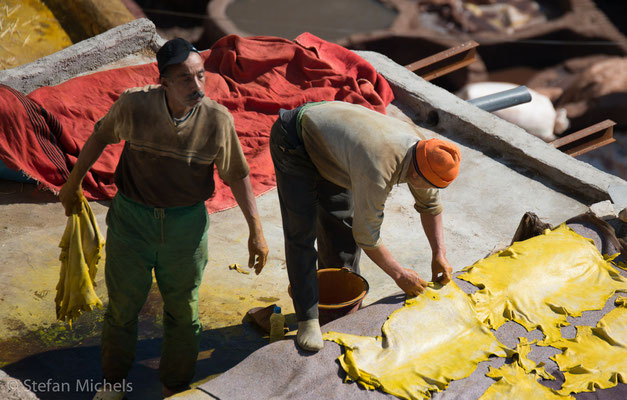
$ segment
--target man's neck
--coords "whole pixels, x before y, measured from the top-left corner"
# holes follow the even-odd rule
[[[172,106],[166,92],[165,96],[166,98],[166,104],[171,117],[173,118],[180,119],[184,117],[190,113],[194,107],[192,106],[179,108],[173,107]]]

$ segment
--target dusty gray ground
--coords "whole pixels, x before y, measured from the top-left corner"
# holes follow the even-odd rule
[[[100,379],[98,339],[103,311],[95,311],[79,318],[71,332],[66,324],[55,321],[54,300],[60,265],[58,243],[67,222],[62,207],[53,194],[36,190],[34,185],[2,182],[0,186],[0,296],[0,352],[3,369],[13,377],[35,381],[53,380],[74,383],[80,379]],[[197,376],[199,380],[225,371],[268,342],[256,328],[242,319],[250,308],[275,303],[283,307],[289,322],[293,323],[293,309],[286,290],[288,281],[284,263],[282,230],[276,190],[272,190],[257,199],[270,254],[267,265],[261,275],[246,275],[227,269],[230,263],[246,264],[247,229],[241,212],[236,208],[211,215],[210,240],[210,257],[201,290],[200,308],[204,331]],[[449,260],[457,271],[497,249],[508,244],[524,212],[533,211],[554,225],[586,210],[586,205],[514,170],[474,149],[461,145],[463,168],[457,181],[443,192],[445,232]],[[406,185],[394,189],[386,205],[386,216],[383,226],[383,240],[401,263],[430,279],[430,251]],[[137,363],[129,378],[135,388],[128,399],[142,399],[158,392],[157,371],[160,341],[161,300],[154,286],[141,316]],[[395,283],[364,256],[361,272],[370,284],[370,292],[364,301],[366,305],[397,292]],[[108,203],[91,202],[102,232],[106,233],[105,217]],[[39,398],[84,398],[84,392],[65,393],[60,397],[55,393],[39,392]],[[106,304],[103,262],[97,276],[97,292]],[[389,110],[391,115],[406,118],[392,105]]]

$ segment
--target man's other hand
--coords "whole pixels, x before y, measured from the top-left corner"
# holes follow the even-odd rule
[[[401,273],[399,277],[395,281],[396,283],[408,296],[413,297],[417,296],[422,293],[423,293],[428,283],[419,276],[418,273],[411,269],[403,268]]]
[[[259,275],[265,265],[267,260],[267,256],[269,251],[263,233],[256,235],[251,235],[248,242],[249,256],[249,260],[248,264],[249,268],[254,268],[255,274]]]
[[[445,285],[451,281],[452,275],[452,268],[444,255],[433,257],[431,266],[432,270],[432,282],[438,282]]]

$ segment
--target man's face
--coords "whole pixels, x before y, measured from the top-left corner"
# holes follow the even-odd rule
[[[201,56],[195,52],[190,52],[187,60],[180,64],[173,65],[168,67],[166,74],[161,76],[160,81],[166,92],[169,105],[173,114],[187,110],[200,102],[204,96],[205,80],[205,72]]]
[[[424,178],[415,170],[413,166],[410,166],[408,169],[406,176],[407,176],[407,181],[409,185],[416,189],[432,189],[437,188],[430,183]]]

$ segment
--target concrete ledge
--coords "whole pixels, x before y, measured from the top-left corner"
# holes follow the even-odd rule
[[[163,43],[163,39],[157,34],[155,26],[150,20],[143,18],[121,25],[101,34],[78,43],[53,54],[16,68],[0,71],[0,83],[11,87],[25,94],[43,86],[57,85],[82,73],[96,70],[106,64],[117,61],[129,55],[147,50],[156,52]]]
[[[416,124],[426,127],[452,139],[458,138],[494,158],[502,158],[510,164],[522,167],[545,178],[557,187],[572,192],[590,204],[595,202],[609,199],[608,189],[612,187],[625,185],[627,182],[616,176],[603,172],[556,149],[518,127],[476,107],[464,101],[447,91],[428,82],[381,54],[367,51],[354,51],[368,61],[390,84],[397,100]]]
[[[28,389],[19,379],[12,378],[2,370],[0,368],[0,397],[4,400],[37,400],[38,398],[35,394]]]

